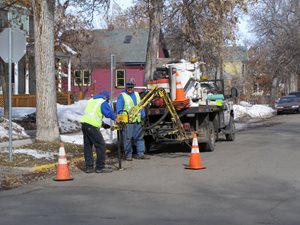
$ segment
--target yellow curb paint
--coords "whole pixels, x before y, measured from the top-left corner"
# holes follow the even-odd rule
[[[42,165],[33,167],[32,170],[36,172],[48,170],[52,169],[56,167],[57,163],[52,163],[50,164]],[[79,157],[74,159],[68,162],[70,163],[68,164],[77,163],[84,160],[84,158],[83,157]]]
[[[32,169],[37,172],[40,171],[48,170],[54,168],[56,165],[56,163],[51,163],[53,164],[49,164],[37,166],[33,167]]]
[[[52,163],[50,164],[42,165],[33,167],[32,170],[36,172],[41,171],[52,169],[56,167],[57,163]],[[80,162],[84,160],[84,157],[78,157],[69,161],[69,164],[76,163]],[[108,149],[106,149],[106,153],[109,153],[112,152]],[[94,158],[96,155],[95,151],[93,154]]]
[[[80,162],[84,160],[84,157],[80,157],[76,158],[70,161],[70,163],[76,163]]]

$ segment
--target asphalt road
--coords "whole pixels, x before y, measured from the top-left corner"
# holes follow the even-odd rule
[[[72,174],[75,180],[66,182],[56,182],[49,179],[12,190],[0,192],[0,224],[61,225],[103,224],[122,225],[132,224],[163,225],[207,224],[222,225],[251,225],[255,224],[288,225],[300,225],[300,146],[300,114],[277,116],[264,125],[239,132],[235,142],[218,142],[215,152],[201,152],[202,163],[208,168],[206,170],[185,170],[183,165],[188,163],[189,155],[181,146],[173,146],[169,149],[175,152],[166,152],[153,155],[151,160],[126,162],[124,171],[116,171],[110,174],[88,174],[80,173]]]

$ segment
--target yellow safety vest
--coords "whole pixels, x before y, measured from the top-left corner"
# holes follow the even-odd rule
[[[124,101],[124,108],[123,110],[127,111],[125,112],[124,113],[128,112],[135,106],[133,100],[130,95],[126,94],[128,93],[123,92],[122,94]],[[140,124],[141,120],[141,113],[139,113],[139,114],[133,121],[130,117],[129,120],[129,122],[132,123],[139,122]],[[136,99],[138,105],[139,103],[141,99],[140,100],[140,95],[136,92],[134,92]]]
[[[102,115],[101,106],[102,104],[105,100],[102,98],[98,98],[96,99],[90,99],[87,103],[86,107],[84,111],[84,115],[82,117],[80,122],[82,123],[86,123],[98,128],[100,128],[102,125],[103,113]]]

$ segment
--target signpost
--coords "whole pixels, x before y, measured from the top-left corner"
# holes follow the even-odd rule
[[[0,34],[0,56],[6,64],[7,63],[8,63],[9,71],[9,160],[12,161],[12,67],[12,62],[17,63],[23,56],[26,52],[26,41],[25,32],[24,34],[21,30],[14,28],[5,28]]]
[[[113,54],[111,54],[110,72],[110,105],[112,109],[114,109],[113,104],[113,91],[114,85],[113,87],[114,78],[113,80],[114,74],[114,73],[116,66],[115,55]],[[113,134],[111,129],[110,136],[111,141],[113,138]],[[113,123],[113,122],[112,119],[110,124],[112,127]]]

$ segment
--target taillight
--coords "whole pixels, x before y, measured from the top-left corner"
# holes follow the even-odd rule
[[[191,127],[190,123],[186,122],[187,123],[183,123],[183,126],[184,130],[188,131],[189,129],[190,131]]]

